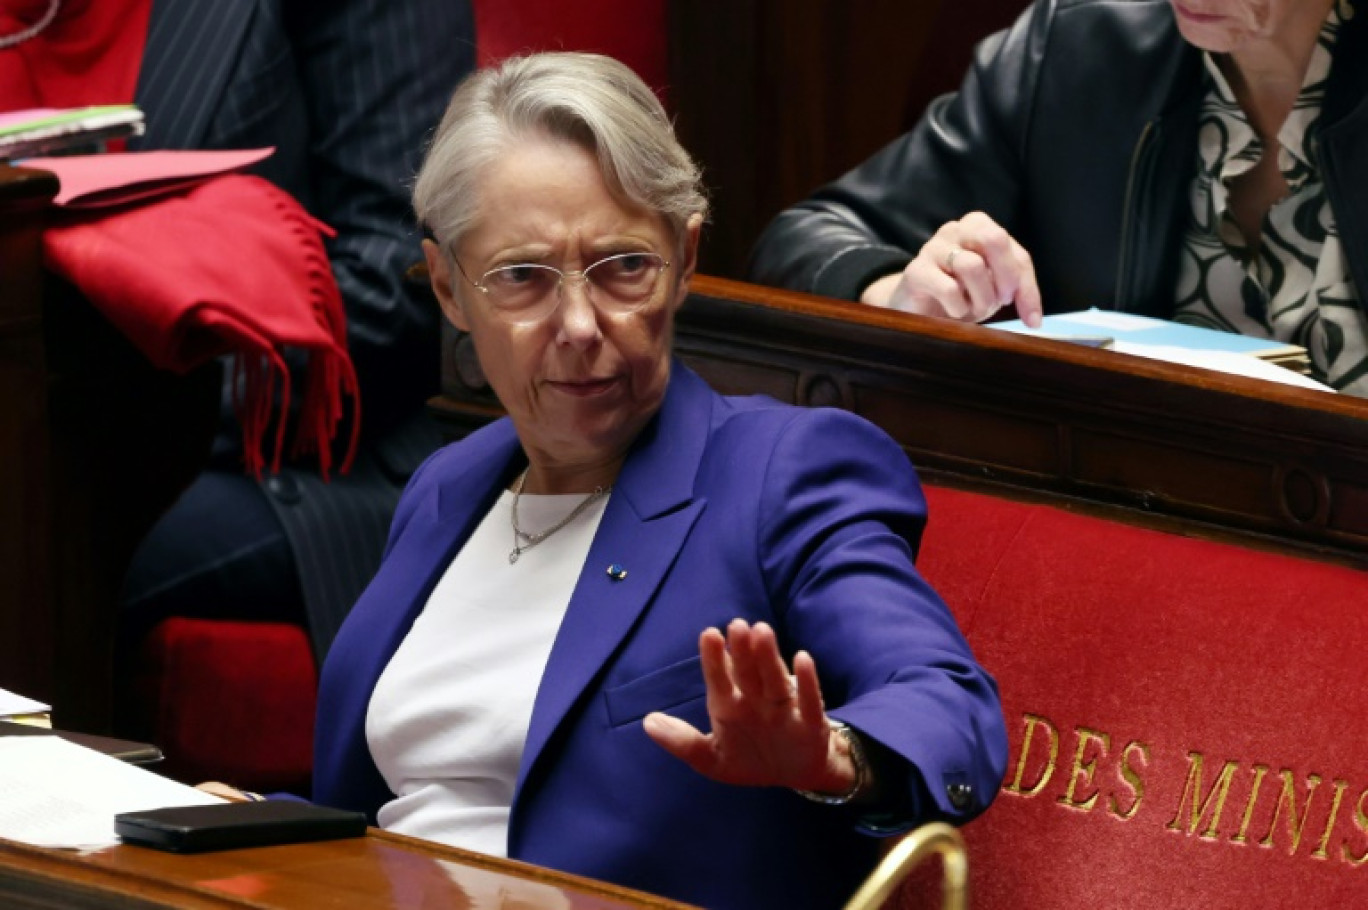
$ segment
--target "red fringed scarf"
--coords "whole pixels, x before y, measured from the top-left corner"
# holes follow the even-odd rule
[[[285,346],[303,349],[308,357],[304,389],[294,436],[293,454],[316,453],[325,478],[333,465],[331,443],[350,397],[353,409],[350,436],[340,469],[346,473],[355,454],[360,424],[356,374],[346,349],[345,320],[340,294],[319,232],[330,230],[310,216],[293,197],[263,179],[241,175],[217,176],[186,190],[135,205],[57,214],[43,236],[46,267],[71,282],[158,367],[182,373],[224,353],[234,355],[235,408],[242,427],[246,468],[258,477],[265,465],[264,443],[274,418],[271,471],[281,468],[291,397],[291,376],[280,351]]]
[[[54,107],[60,108],[133,102],[143,56],[152,2],[148,0],[64,0],[52,22],[32,38],[0,51],[0,110]],[[6,0],[0,4],[0,35],[16,35],[41,21],[49,8],[48,0]]]

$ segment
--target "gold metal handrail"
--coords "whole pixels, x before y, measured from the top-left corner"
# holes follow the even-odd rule
[[[943,910],[968,910],[968,859],[963,839],[955,828],[940,821],[921,826],[903,838],[884,858],[845,906],[843,910],[879,910],[913,868],[934,852],[942,856]]]

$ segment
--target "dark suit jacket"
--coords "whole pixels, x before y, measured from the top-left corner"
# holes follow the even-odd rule
[[[926,508],[915,473],[895,443],[873,426],[843,411],[798,409],[761,398],[722,398],[677,363],[660,413],[637,441],[616,483],[543,674],[524,751],[510,819],[510,856],[643,889],[712,908],[839,907],[873,866],[880,848],[847,810],[816,805],[785,789],[724,786],[703,778],[655,746],[641,728],[644,714],[661,709],[708,729],[697,642],[701,630],[739,617],[773,624],[787,655],[806,648],[816,660],[830,712],[903,758],[901,787],[913,806],[905,824],[934,818],[967,821],[992,801],[1004,772],[1007,742],[995,684],[973,659],[948,610],[913,568]],[[524,461],[507,418],[439,452],[418,471],[399,506],[383,566],[339,633],[322,674],[316,731],[315,800],[374,813],[393,796],[374,765],[365,736],[365,715],[374,685],[454,555]],[[627,571],[620,580],[605,570],[615,563]]]
[[[338,231],[327,247],[348,315],[348,345],[359,374],[366,445],[354,475],[325,486],[312,470],[290,470],[266,483],[269,497],[292,542],[317,645],[322,650],[377,564],[389,518],[407,474],[436,444],[435,434],[412,431],[410,422],[438,385],[438,313],[424,292],[404,287],[404,272],[422,257],[407,194],[428,138],[457,82],[474,66],[474,26],[466,0],[154,0],[136,99],[147,115],[147,133],[133,148],[221,149],[275,146],[276,152],[255,170],[293,194],[315,215]]]

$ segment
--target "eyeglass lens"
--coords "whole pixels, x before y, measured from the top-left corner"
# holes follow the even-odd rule
[[[579,280],[592,287],[591,293],[598,306],[616,306],[629,309],[646,301],[652,294],[660,275],[669,264],[655,253],[625,253],[608,257],[593,263],[581,272],[564,273],[551,266],[531,263],[503,266],[486,272],[480,282],[493,305],[507,312],[520,314],[546,306],[553,309],[557,299],[556,292],[563,281]]]

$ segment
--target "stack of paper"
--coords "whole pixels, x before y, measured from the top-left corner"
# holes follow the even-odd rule
[[[134,105],[112,105],[70,109],[33,109],[0,113],[0,160],[11,160],[39,155],[78,151],[101,151],[104,141],[140,135],[145,127],[143,113]]]
[[[1260,338],[1182,324],[1154,318],[1093,308],[1084,311],[1045,316],[1039,329],[1031,329],[1019,320],[991,323],[989,327],[1020,333],[1068,340],[1075,338],[1106,342],[1105,346],[1126,353],[1329,391],[1334,390],[1303,375],[1310,370],[1308,353],[1303,347],[1266,338]]]
[[[0,688],[0,720],[46,727],[51,727],[50,706]]]
[[[0,737],[0,838],[47,847],[91,849],[118,844],[113,818],[118,813],[174,806],[205,805],[225,802],[220,798],[54,736]]]
[[[1173,346],[1142,344],[1117,341],[1112,348],[1122,353],[1187,365],[1333,393],[1334,389],[1300,372],[1260,358],[1226,351],[1193,349]]]

